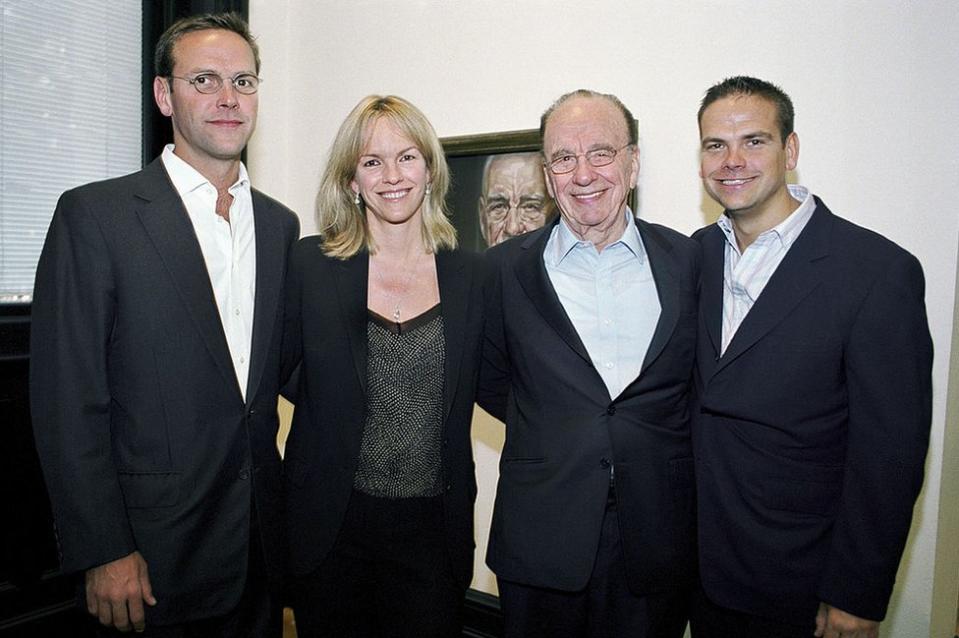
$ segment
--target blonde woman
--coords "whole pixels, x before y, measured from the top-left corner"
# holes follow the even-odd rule
[[[479,362],[482,325],[481,258],[456,249],[456,235],[444,209],[450,174],[438,139],[426,117],[409,102],[394,96],[369,96],[352,110],[336,136],[316,201],[321,235],[302,239],[294,249],[289,268],[284,339],[285,369],[300,365],[299,392],[285,459],[286,491],[296,624],[299,636],[414,636],[418,638],[460,636],[463,597],[471,577],[473,546],[472,517],[475,483],[469,432]]]

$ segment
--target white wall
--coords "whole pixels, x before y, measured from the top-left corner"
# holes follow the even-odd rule
[[[959,64],[959,12],[954,1],[704,0],[681,2],[520,0],[252,0],[250,21],[261,42],[263,62],[260,127],[250,149],[251,171],[258,186],[295,208],[311,233],[313,198],[327,150],[340,122],[359,99],[368,93],[397,93],[426,111],[441,136],[533,128],[552,99],[571,89],[585,87],[618,94],[640,119],[642,141],[641,216],[690,232],[716,216],[697,179],[698,141],[695,114],[705,88],[724,77],[745,72],[781,84],[794,99],[801,147],[797,180],[821,195],[835,212],[884,234],[919,256],[927,276],[927,307],[936,350],[934,419],[926,482],[883,635],[901,638],[952,635],[959,568],[959,522],[954,503],[940,503],[940,494],[956,495],[957,458],[944,456],[948,372],[955,317],[959,223],[955,200],[959,184],[959,84],[954,80]],[[486,422],[479,430],[476,453],[483,492],[477,509],[478,547],[484,547],[500,431]],[[475,586],[491,590],[490,575],[478,568]],[[933,610],[934,575],[938,606]]]

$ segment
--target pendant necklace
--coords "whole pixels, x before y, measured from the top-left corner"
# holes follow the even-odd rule
[[[403,286],[392,291],[387,284],[386,280],[382,273],[380,264],[377,262],[374,272],[384,290],[388,295],[388,304],[392,309],[392,317],[394,322],[400,324],[401,312],[400,304],[406,297],[409,291],[409,287],[415,270],[414,266],[407,266]]]

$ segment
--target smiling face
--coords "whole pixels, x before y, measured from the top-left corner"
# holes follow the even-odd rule
[[[481,228],[482,234],[488,245],[493,246],[507,239],[541,227],[545,221],[549,206],[549,201],[544,181],[541,158],[538,152],[494,156],[488,165],[484,191],[479,200]]]
[[[157,77],[154,81],[155,98],[161,112],[172,119],[175,153],[203,174],[207,174],[206,169],[218,164],[237,162],[255,127],[258,103],[258,94],[246,95],[236,92],[229,79],[241,74],[256,74],[256,65],[253,52],[249,45],[240,35],[227,30],[210,29],[186,33],[178,40],[173,48],[174,76],[191,79],[201,73],[215,73],[224,79],[223,86],[217,93],[201,95],[189,82],[178,79]]]
[[[546,169],[549,192],[555,200],[566,223],[574,233],[583,238],[591,239],[600,247],[615,239],[625,225],[624,213],[629,192],[636,185],[639,169],[639,149],[629,144],[629,132],[622,112],[610,101],[601,97],[573,97],[559,105],[548,118],[544,133],[544,153],[547,163],[565,155],[577,155],[575,170],[557,175]],[[600,148],[617,152],[613,162],[605,166],[595,167],[589,164],[583,154]]]
[[[796,206],[786,187],[786,173],[796,167],[798,156],[798,138],[794,132],[782,141],[774,103],[765,99],[750,95],[734,95],[716,101],[704,110],[700,123],[701,139],[701,161],[700,174],[705,188],[712,198],[722,205],[733,220],[757,220],[764,230],[773,227],[788,216]]]
[[[371,124],[351,184],[352,190],[360,195],[365,205],[367,221],[372,231],[384,224],[421,223],[421,211],[429,178],[429,173],[423,154],[407,136],[387,117],[377,117]]]

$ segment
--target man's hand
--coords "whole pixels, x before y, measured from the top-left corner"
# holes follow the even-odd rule
[[[114,627],[123,632],[134,631],[143,631],[145,626],[143,602],[151,606],[156,604],[149,579],[147,564],[139,552],[136,551],[122,558],[87,570],[85,584],[87,608],[90,614],[96,616],[101,624]]]
[[[817,638],[879,638],[879,622],[858,617],[824,603],[820,603],[816,619],[816,630],[813,635]]]

